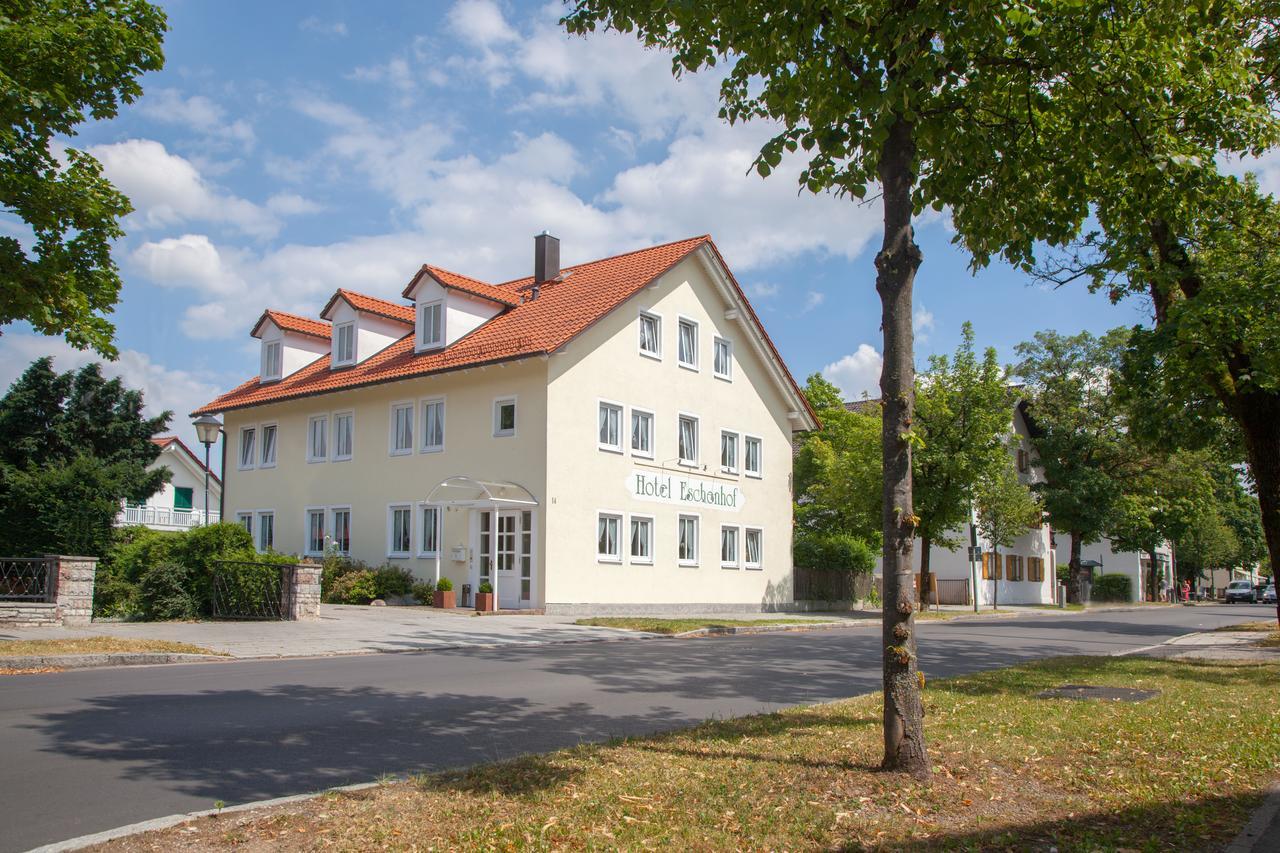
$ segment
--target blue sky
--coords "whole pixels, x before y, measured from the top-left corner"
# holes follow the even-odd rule
[[[143,79],[146,96],[111,122],[86,125],[67,145],[90,150],[137,207],[115,252],[125,283],[116,317],[121,360],[107,369],[144,388],[153,408],[174,408],[178,434],[190,438],[185,413],[257,371],[257,348],[248,331],[265,306],[315,315],[338,286],[393,298],[424,261],[494,281],[530,273],[534,234],[545,229],[560,237],[565,265],[704,232],[713,234],[797,379],[823,370],[852,397],[876,382],[880,333],[872,260],[879,237],[879,207],[796,193],[797,160],[765,180],[746,172],[769,126],[728,127],[716,118],[716,77],[699,75],[673,81],[667,58],[615,33],[570,39],[557,26],[560,4],[460,0],[455,3],[210,3],[164,2],[170,21],[166,69]],[[945,216],[918,223],[925,260],[917,279],[916,316],[918,358],[954,349],[964,320],[1008,362],[1016,344],[1041,329],[1098,331],[1147,319],[1144,305],[1113,306],[1081,287],[1049,292],[1003,266],[970,275],[965,257],[951,247]],[[63,370],[91,359],[19,325],[0,336],[0,383],[7,384],[33,357],[52,352]],[[0,216],[0,229],[20,230]]]

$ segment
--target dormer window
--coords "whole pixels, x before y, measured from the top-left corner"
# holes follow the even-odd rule
[[[282,370],[282,342],[277,341],[263,343],[262,352],[261,380],[277,380],[281,378]]]
[[[430,302],[421,303],[418,308],[418,349],[425,349],[443,346],[444,342],[444,303],[442,299]]]
[[[334,367],[355,364],[355,323],[354,321],[333,325],[333,356],[332,361]]]

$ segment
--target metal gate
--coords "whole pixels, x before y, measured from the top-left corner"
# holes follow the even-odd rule
[[[278,621],[291,619],[293,612],[292,602],[294,566],[269,564],[246,561],[216,561],[212,581],[212,614],[214,619]]]

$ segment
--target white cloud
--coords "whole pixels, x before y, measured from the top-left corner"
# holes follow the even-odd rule
[[[274,213],[287,216],[318,213],[324,210],[323,206],[313,201],[295,193],[278,193],[267,199],[266,208]]]
[[[342,21],[326,22],[314,16],[310,16],[300,21],[299,26],[301,30],[331,37],[345,37],[348,33],[347,25]]]
[[[279,231],[280,223],[276,216],[253,203],[221,190],[206,180],[191,162],[167,151],[162,143],[145,139],[131,139],[123,142],[89,147],[89,152],[101,162],[107,176],[130,200],[136,210],[130,217],[148,227],[163,227],[193,221],[202,221],[227,225],[255,237],[271,237]]]
[[[817,291],[809,290],[806,294],[805,298],[799,314],[806,314],[820,306],[824,303],[826,297],[824,293]]]
[[[447,17],[448,25],[453,32],[473,45],[484,48],[519,40],[518,34],[507,22],[500,8],[491,0],[460,0],[450,10]]]
[[[922,342],[927,341],[930,334],[935,328],[935,318],[933,313],[927,310],[923,304],[918,304],[914,306],[912,321],[913,332],[918,340]]]
[[[228,122],[225,110],[218,104],[203,95],[183,96],[177,89],[163,88],[148,91],[146,97],[139,100],[136,109],[150,119],[168,124],[179,125],[211,138],[237,143],[247,148],[252,147],[257,139],[252,128],[243,118]]]
[[[179,237],[144,243],[131,254],[130,261],[149,278],[162,286],[185,287],[222,297],[242,295],[246,290],[244,281],[230,269],[219,251],[205,235],[186,234]]]
[[[777,283],[761,282],[753,282],[745,286],[746,293],[751,297],[759,299],[767,299],[775,296],[781,291],[781,287]]]
[[[154,416],[167,409],[173,411],[169,432],[178,434],[193,448],[198,447],[188,416],[191,411],[208,402],[222,392],[224,383],[213,376],[182,369],[173,369],[154,361],[144,353],[129,349],[121,350],[117,362],[104,361],[95,354],[74,349],[61,339],[30,334],[9,334],[0,336],[0,389],[7,389],[35,359],[49,355],[54,356],[54,368],[60,372],[74,370],[94,361],[102,362],[102,373],[109,378],[119,377],[126,386],[143,391],[144,411],[148,416]]]
[[[822,370],[822,375],[834,384],[840,389],[845,400],[861,399],[864,394],[874,398],[879,396],[879,380],[882,367],[882,357],[874,347],[864,343],[852,354],[846,355],[837,361],[827,365]]]

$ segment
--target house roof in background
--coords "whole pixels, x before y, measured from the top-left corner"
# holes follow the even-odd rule
[[[415,324],[414,306],[395,303],[375,297],[340,288],[335,293],[321,311],[319,316],[326,318],[333,307],[340,299],[345,301],[356,311],[375,315],[398,322],[410,325]]]
[[[208,472],[211,480],[220,487],[221,483],[220,478],[204,465],[203,461],[198,458],[194,453],[178,436],[152,436],[151,441],[163,450],[171,449],[184,455],[201,473]]]
[[[255,324],[251,333],[251,337],[258,337],[263,323],[269,320],[279,327],[283,331],[297,333],[326,340],[330,340],[331,332],[330,324],[326,321],[317,320],[286,312],[270,309],[266,309]]]

